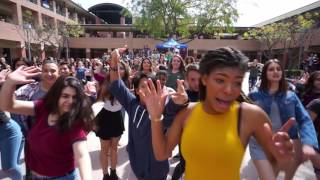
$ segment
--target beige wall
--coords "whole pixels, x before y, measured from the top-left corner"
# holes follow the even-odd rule
[[[0,20],[0,40],[1,40],[18,41],[18,42],[23,41],[23,38],[22,38],[24,35],[22,31],[21,32],[21,27],[17,25],[11,24],[5,22],[1,22]]]
[[[34,12],[35,21],[41,24],[43,15],[50,17],[54,24],[57,24],[57,21],[65,22],[69,19],[52,11],[42,7],[39,0],[38,1],[38,5],[25,0],[0,0],[0,4],[6,4],[6,7],[11,7],[12,12],[12,16],[15,24],[12,24],[0,21],[0,45],[9,48],[13,48],[15,47],[20,48],[24,48],[24,42],[26,39],[26,34],[22,28],[22,9],[29,9]],[[155,46],[162,41],[160,41],[149,38],[132,38],[132,33],[129,33],[129,37],[123,38],[95,38],[91,37],[77,38],[70,38],[70,48],[79,48],[86,49],[89,53],[91,49],[109,49],[121,47],[127,44],[129,49],[142,49],[146,44],[150,48],[156,47]],[[227,40],[217,39],[213,40],[205,39],[195,39],[195,40],[188,42],[189,50],[194,50],[197,52],[201,52],[211,50],[219,47],[228,46],[234,47],[239,49],[243,51],[252,51],[250,52],[258,51],[265,48],[261,46],[259,42],[255,40]],[[317,31],[313,37],[310,46],[320,45],[320,40],[319,31]],[[276,48],[283,48],[283,45],[279,44]],[[11,42],[15,45],[12,46],[7,42]]]
[[[142,49],[146,44],[150,48],[157,46],[155,45],[162,42],[162,41],[146,38],[128,38],[124,39],[120,38],[94,38],[86,37],[82,38],[70,38],[70,48],[104,48],[108,49],[122,47],[127,44],[129,49]],[[216,40],[200,39],[196,39],[188,43],[189,49],[196,50],[202,50],[206,51],[214,49],[219,47],[228,46],[234,47],[244,51],[255,51],[259,50],[260,46],[259,42],[255,40]]]
[[[48,9],[42,7],[40,3],[42,1],[38,0],[38,4],[35,4],[31,2],[24,0],[6,0],[13,3],[18,7],[20,6],[21,7],[29,9],[38,13],[39,14],[44,14],[51,17],[55,19],[55,21],[57,20],[66,22],[66,21],[70,20],[70,19],[66,17],[56,13],[55,12]],[[76,16],[78,16],[79,17],[81,13],[81,17],[83,17],[82,13],[78,12],[76,12],[80,14]],[[93,20],[91,16],[92,22]],[[37,18],[39,17],[34,17]],[[71,9],[73,9],[72,7]]]

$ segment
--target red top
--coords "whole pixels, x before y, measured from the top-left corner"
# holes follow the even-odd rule
[[[48,118],[49,112],[45,109],[44,104],[42,100],[38,101],[35,101],[35,117],[36,121],[27,136],[27,143],[26,154],[27,166],[33,171],[41,175],[48,176],[60,176],[64,175],[74,169],[75,167],[73,150],[72,146],[74,142],[81,140],[86,140],[86,131],[80,126],[75,126],[71,129],[63,132],[59,132],[56,127],[48,125]]]

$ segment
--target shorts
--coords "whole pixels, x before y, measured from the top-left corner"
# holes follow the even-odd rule
[[[267,156],[266,156],[262,147],[256,140],[255,138],[251,137],[249,141],[249,145],[250,155],[253,160],[267,160]],[[293,132],[292,134],[294,134],[289,137],[293,140],[295,140],[299,138],[299,136],[296,136]]]
[[[266,160],[267,158],[267,157],[264,152],[262,148],[258,143],[255,138],[253,138],[251,137],[249,141],[249,145],[250,155],[253,160]]]

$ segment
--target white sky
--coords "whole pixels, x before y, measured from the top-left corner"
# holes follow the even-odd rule
[[[236,21],[235,26],[251,26],[257,24],[288,12],[320,0],[238,0],[237,7],[238,11],[240,15],[237,22]],[[86,9],[94,5],[101,3],[115,3],[126,7],[126,2],[130,2],[130,0],[72,0],[75,2],[82,5]]]

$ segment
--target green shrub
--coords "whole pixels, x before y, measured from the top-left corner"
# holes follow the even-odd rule
[[[289,70],[285,70],[285,74],[287,78],[298,78],[302,76],[303,72],[303,70],[297,69],[291,69]]]

